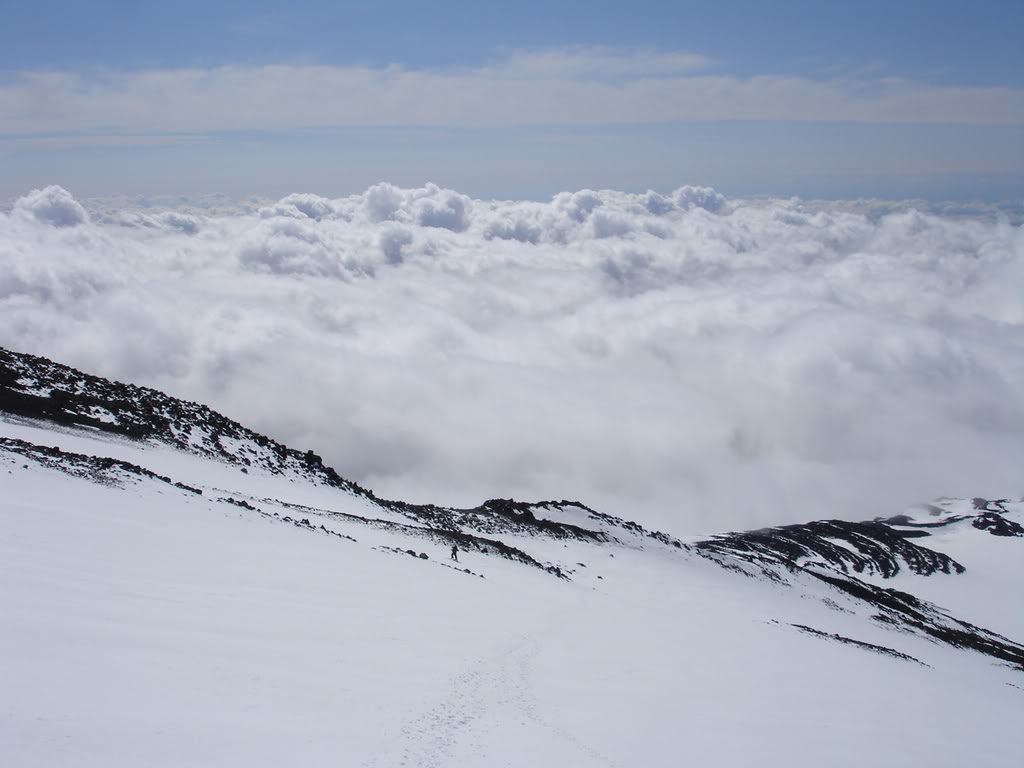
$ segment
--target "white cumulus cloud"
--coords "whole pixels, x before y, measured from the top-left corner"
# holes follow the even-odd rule
[[[107,207],[92,216],[60,186],[32,191],[0,217],[0,343],[203,402],[299,448],[313,448],[348,476],[388,496],[469,505],[494,496],[578,498],[602,509],[680,531],[712,530],[835,515],[863,519],[941,494],[1020,495],[1024,454],[1024,232],[999,214],[931,212],[900,204],[810,204],[795,200],[728,200],[710,188],[690,187],[639,194],[594,189],[560,193],[548,202],[477,200],[434,185],[411,189],[378,183],[362,194],[332,199],[301,193],[232,213],[227,206],[159,211]]]
[[[68,191],[59,186],[52,185],[40,190],[35,190],[16,201],[13,211],[57,227],[72,227],[87,222],[89,218],[85,210],[71,195]]]

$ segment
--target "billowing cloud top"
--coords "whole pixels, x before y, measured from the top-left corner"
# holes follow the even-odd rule
[[[1000,217],[940,216],[896,205],[880,213],[849,206],[810,206],[797,200],[733,201],[708,188],[684,186],[668,194],[583,190],[558,194],[550,202],[480,201],[434,185],[410,190],[379,183],[362,194],[336,199],[296,193],[248,214],[107,211],[91,215],[60,186],[31,192],[0,217],[0,343],[203,402],[300,448],[313,447],[344,474],[385,494],[415,500],[469,504],[494,496],[580,498],[589,504],[679,530],[704,530],[832,515],[865,518],[943,493],[1015,495],[1024,490],[1024,292],[1024,233]]]
[[[14,213],[59,227],[71,227],[87,222],[89,218],[85,210],[65,189],[55,185],[39,190],[34,190],[29,194],[17,200],[14,207]]]

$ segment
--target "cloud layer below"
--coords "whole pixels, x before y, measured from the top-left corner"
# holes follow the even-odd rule
[[[88,210],[59,186],[33,191],[0,216],[0,343],[207,403],[299,448],[314,448],[346,475],[387,495],[413,500],[471,504],[492,496],[577,498],[614,513],[692,532],[830,516],[867,518],[942,494],[1020,495],[1024,487],[1024,231],[997,217],[947,217],[896,207],[879,214],[840,205],[813,208],[796,200],[730,201],[708,188],[684,187],[666,195],[584,190],[556,195],[549,203],[479,200],[431,185],[414,190],[379,184],[358,195],[334,200],[295,193],[255,212],[204,216],[182,211]]]

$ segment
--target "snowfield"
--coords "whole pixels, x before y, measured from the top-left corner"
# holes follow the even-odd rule
[[[900,571],[885,579],[873,566],[856,573],[828,555],[832,544],[855,555],[868,550],[853,529],[815,538],[799,527],[708,540],[655,533],[571,502],[526,505],[492,502],[470,510],[402,505],[331,478],[329,471],[172,398],[147,390],[99,388],[102,381],[8,352],[0,383],[0,680],[0,763],[11,766],[497,766],[862,765],[1009,766],[1021,759],[1016,734],[1024,706],[1024,626],[1020,607],[1023,503],[997,500],[944,500],[860,530],[884,543],[897,531],[911,531],[907,551],[888,551]],[[922,546],[965,567],[921,575],[912,570]],[[133,438],[118,432],[132,412],[150,414],[152,434]],[[766,553],[801,537],[810,551],[787,561]],[[900,608],[891,589],[932,602]],[[165,434],[156,413],[182,413]],[[949,641],[953,629],[990,651]],[[985,520],[1012,532],[994,536]],[[31,365],[40,375],[18,378]]]

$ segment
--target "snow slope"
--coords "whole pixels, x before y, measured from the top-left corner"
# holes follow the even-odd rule
[[[1024,536],[992,534],[995,517],[1009,529],[1024,522],[1024,505],[1007,501],[945,500],[886,521],[850,525],[842,521],[686,540],[644,529],[570,501],[527,504],[495,499],[471,510],[413,506],[378,498],[311,460],[244,429],[207,429],[219,416],[149,390],[129,391],[46,361],[4,351],[0,361],[0,682],[0,762],[14,766],[208,765],[405,766],[607,766],[862,764],[1013,765],[1021,758],[1014,730],[1024,710],[1024,630],[1017,601]],[[181,412],[173,430],[151,430],[162,407]]]

